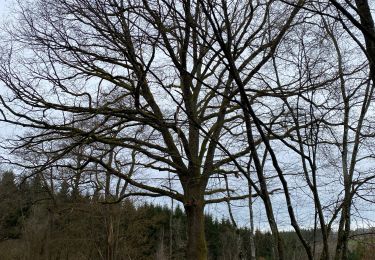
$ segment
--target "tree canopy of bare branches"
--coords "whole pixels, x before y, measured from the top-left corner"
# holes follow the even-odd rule
[[[207,259],[204,227],[204,207],[210,204],[258,197],[262,200],[273,238],[275,259],[285,259],[273,194],[277,192],[287,214],[287,218],[298,237],[309,260],[317,257],[330,260],[331,254],[328,238],[338,223],[338,237],[334,259],[347,259],[349,233],[354,199],[368,199],[374,177],[372,161],[374,155],[372,147],[374,122],[371,116],[374,86],[374,26],[368,1],[269,1],[89,0],[31,0],[19,4],[12,23],[7,26],[1,51],[0,79],[7,89],[1,97],[1,121],[21,126],[27,130],[11,141],[10,151],[22,160],[12,162],[28,168],[31,172],[53,170],[73,171],[77,191],[80,181],[91,182],[98,172],[103,173],[102,182],[97,178],[94,182],[103,184],[106,200],[118,201],[129,196],[166,196],[183,203],[187,217],[187,259]],[[302,221],[297,212],[298,196],[293,191],[304,193],[313,210],[315,227],[322,235],[322,250],[317,253],[314,245],[309,244],[303,234]],[[243,184],[243,178],[254,193],[237,189],[236,182]],[[117,187],[112,199],[110,186]]]

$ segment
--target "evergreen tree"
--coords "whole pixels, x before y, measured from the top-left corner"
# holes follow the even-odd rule
[[[61,202],[65,202],[69,201],[70,197],[70,193],[69,188],[70,187],[69,183],[65,180],[63,180],[61,184],[60,191],[59,189],[58,196],[58,200]]]
[[[14,173],[8,171],[2,173],[0,184],[0,240],[12,239],[19,238],[21,234],[22,221],[23,215],[23,208],[20,191],[16,183]]]

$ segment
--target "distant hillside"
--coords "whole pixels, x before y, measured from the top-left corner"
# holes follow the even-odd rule
[[[186,218],[182,209],[178,207],[172,211],[166,207],[144,203],[136,207],[131,200],[125,200],[120,203],[104,204],[101,195],[87,196],[70,192],[67,184],[62,183],[60,189],[51,196],[51,192],[45,189],[40,179],[36,177],[20,185],[16,185],[13,173],[4,173],[0,183],[0,259],[127,259],[184,259],[186,239],[187,239],[185,230]],[[205,220],[209,254],[209,259],[249,259],[249,230],[245,228],[236,229],[227,219],[218,220],[208,214]],[[371,259],[375,254],[375,237],[370,229],[353,232],[353,238],[350,244],[351,259]],[[270,233],[263,233],[258,230],[255,234],[256,254],[258,259],[273,259],[272,244],[272,238]],[[304,251],[295,233],[291,232],[283,232],[287,259],[305,259]],[[305,230],[304,235],[314,248],[317,256],[321,249],[320,237],[313,235],[319,233],[312,230]],[[359,234],[370,233],[365,236]]]

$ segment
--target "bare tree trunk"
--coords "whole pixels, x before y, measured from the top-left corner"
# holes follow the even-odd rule
[[[335,259],[348,259],[348,244],[350,229],[350,219],[353,194],[351,189],[354,169],[356,161],[356,156],[358,152],[359,140],[359,132],[362,126],[363,117],[366,112],[373,93],[373,87],[371,87],[369,91],[365,91],[368,96],[368,100],[365,100],[361,113],[361,117],[357,127],[355,143],[352,154],[349,171],[344,177],[345,193],[339,227],[338,238]],[[374,22],[370,8],[367,0],[356,0],[357,11],[360,17],[360,23],[362,27],[362,31],[365,41],[366,49],[370,67],[370,78],[375,84],[375,64],[374,60],[375,56],[375,44],[374,37],[375,33],[374,26]]]
[[[188,235],[186,258],[188,260],[207,260],[207,249],[205,236],[204,225],[204,204],[200,201],[189,201],[184,205],[187,218],[187,237]]]
[[[160,238],[160,239],[157,250],[155,258],[157,260],[166,260],[167,258],[165,254],[164,245],[164,228],[163,226],[161,231]]]
[[[117,233],[114,229],[114,218],[116,218],[116,215],[114,211],[116,206],[118,205],[114,204],[107,204],[103,206],[105,211],[104,214],[105,214],[106,232],[106,260],[115,260],[116,258],[116,242],[117,238],[115,237],[115,233]],[[111,200],[112,200],[111,193],[111,174],[108,172],[106,172],[105,187],[105,201],[107,202]],[[108,165],[112,165],[113,160],[114,156],[113,149],[112,147],[109,153],[108,164]]]
[[[174,206],[174,201],[172,197],[171,200],[171,209],[169,219],[169,254],[168,259],[172,259],[173,251],[173,224]],[[169,187],[170,191],[172,189],[170,173],[168,175]]]
[[[343,260],[347,259],[347,249],[348,239],[346,235],[347,234],[348,236],[350,229],[348,231],[348,224],[350,227],[350,203],[348,206],[348,203],[344,203],[340,220],[339,225],[336,249],[335,256],[334,260]],[[349,202],[345,198],[346,202]]]
[[[107,226],[107,241],[106,256],[106,260],[114,260],[115,258],[115,250],[114,241],[115,243],[114,235],[114,231],[113,220],[112,216],[107,216],[106,222]],[[109,208],[108,210],[110,210]],[[111,214],[110,212],[109,214]]]
[[[344,186],[345,192],[342,207],[342,211],[339,226],[337,243],[335,255],[335,260],[342,259],[347,259],[348,243],[348,239],[350,231],[350,212],[353,194],[351,189],[354,169],[355,167],[359,144],[359,133],[362,127],[363,118],[368,109],[368,107],[372,97],[374,88],[373,87],[366,89],[366,95],[362,109],[361,114],[356,131],[355,143],[352,152],[352,156],[350,166],[344,164]],[[365,42],[365,46],[368,62],[369,60],[369,77],[374,85],[375,81],[375,61],[374,63],[375,55],[375,35],[374,22],[370,7],[367,0],[356,0],[355,3],[357,8],[357,12],[360,18],[360,22],[356,21],[354,17],[348,12],[335,0],[329,1],[348,17],[351,22],[359,29],[360,29],[364,37]],[[347,151],[344,151],[344,160],[346,155]]]
[[[253,207],[253,203],[252,198],[253,197],[249,196],[249,214],[250,228],[249,232],[250,238],[250,243],[249,247],[250,255],[250,260],[256,260],[256,252],[254,236],[254,222]],[[252,188],[250,183],[248,183],[248,188],[249,194],[252,194]],[[250,176],[250,171],[249,174]]]
[[[235,220],[232,209],[231,205],[230,200],[228,200],[226,201],[228,208],[229,216],[232,224],[235,228],[237,236],[237,243],[236,241],[237,249],[236,254],[234,254],[238,256],[238,259],[242,259],[242,245],[241,236],[239,232],[238,226]],[[227,195],[228,198],[231,198],[231,194],[230,193],[228,179],[226,175],[224,175],[225,182]],[[249,193],[250,198],[251,197],[251,193]]]
[[[268,221],[271,231],[273,237],[273,241],[274,259],[278,259],[282,260],[284,257],[283,242],[279,232],[276,220],[274,214],[272,204],[269,193],[265,177],[263,171],[263,167],[255,146],[254,144],[254,140],[252,132],[252,127],[250,117],[246,110],[243,95],[240,100],[243,104],[244,110],[244,116],[246,128],[248,143],[250,144],[251,156],[254,161],[254,165],[256,169],[257,176],[260,184],[261,193],[261,197],[263,201],[267,216]]]

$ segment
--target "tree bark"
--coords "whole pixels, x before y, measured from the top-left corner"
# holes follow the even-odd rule
[[[187,218],[187,237],[188,235],[186,258],[188,260],[207,260],[207,249],[205,236],[204,223],[204,204],[200,201],[189,201],[184,205]]]
[[[253,203],[252,198],[253,197],[249,196],[249,217],[250,227],[249,234],[250,232],[249,247],[250,254],[249,259],[252,260],[256,260],[256,251],[254,233],[254,222],[253,207]],[[250,183],[248,183],[248,188],[249,194],[252,194],[252,188]],[[249,173],[249,178],[250,176],[250,171]]]

